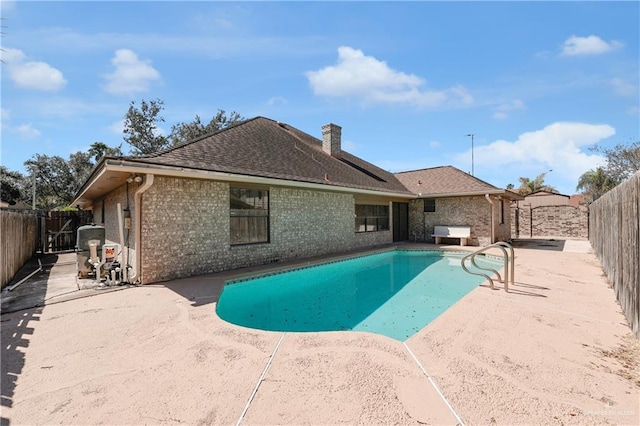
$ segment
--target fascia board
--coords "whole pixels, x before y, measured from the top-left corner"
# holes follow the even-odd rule
[[[265,185],[293,187],[318,190],[384,196],[409,199],[415,199],[416,195],[393,192],[370,190],[350,187],[327,185],[298,181],[246,175],[212,171],[199,170],[176,167],[146,164],[128,162],[119,160],[107,160],[105,169],[111,171],[117,171],[129,173],[149,173],[158,175],[185,178],[191,178],[232,182],[251,183]]]

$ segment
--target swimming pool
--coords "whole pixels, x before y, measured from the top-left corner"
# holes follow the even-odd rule
[[[264,330],[306,332],[348,330],[373,332],[404,341],[423,328],[482,282],[483,278],[465,273],[460,266],[460,260],[465,253],[455,252],[404,250],[392,250],[385,252],[343,260],[226,284],[219,299],[216,310],[219,317],[233,324]],[[500,268],[500,262],[479,258],[478,263]]]

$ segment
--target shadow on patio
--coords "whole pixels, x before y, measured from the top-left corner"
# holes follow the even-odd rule
[[[560,251],[560,252],[564,250],[565,240],[559,239],[514,239],[511,245],[515,248],[544,250],[555,251]]]
[[[34,332],[34,322],[39,321],[43,310],[43,304],[46,296],[48,281],[52,266],[58,259],[58,255],[47,255],[43,256],[34,256],[16,275],[3,291],[1,308],[2,338],[2,348],[0,356],[2,363],[0,380],[1,390],[0,407],[12,407],[14,394],[18,379],[25,364],[25,349],[29,347],[30,337]],[[10,293],[7,289],[18,283],[39,268],[38,258],[42,263],[42,269]],[[0,416],[0,424],[4,426],[10,424],[9,419]]]

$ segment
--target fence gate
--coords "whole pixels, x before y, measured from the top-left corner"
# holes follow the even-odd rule
[[[92,215],[90,211],[50,211],[40,218],[40,246],[43,253],[50,252],[56,252],[71,251],[75,249],[76,239],[76,232],[79,226],[91,223],[92,219]]]

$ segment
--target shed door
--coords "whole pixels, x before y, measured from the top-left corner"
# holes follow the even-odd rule
[[[394,202],[392,205],[393,225],[393,242],[406,241],[409,239],[408,224],[408,203],[398,203]]]

